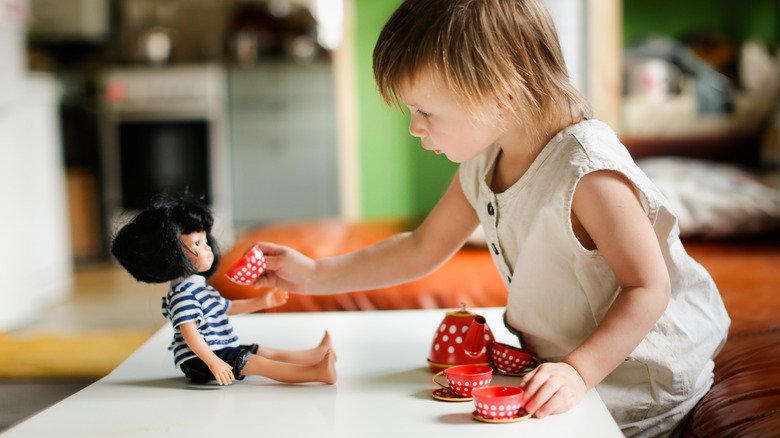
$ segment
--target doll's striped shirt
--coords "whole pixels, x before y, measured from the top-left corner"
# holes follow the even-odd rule
[[[171,321],[174,329],[174,335],[172,343],[169,349],[173,351],[175,367],[179,367],[181,363],[197,356],[186,344],[179,327],[182,323],[195,322],[198,330],[212,351],[238,346],[239,342],[230,323],[226,312],[230,305],[229,301],[223,297],[213,288],[205,282],[205,278],[200,275],[193,275],[186,278],[173,281],[166,297],[162,297],[162,314]]]

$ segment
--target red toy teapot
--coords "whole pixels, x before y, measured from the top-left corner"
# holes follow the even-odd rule
[[[448,312],[435,333],[429,356],[427,360],[432,371],[439,372],[446,368],[459,365],[491,365],[491,349],[494,338],[484,317],[466,311],[466,304],[461,302],[461,310]]]

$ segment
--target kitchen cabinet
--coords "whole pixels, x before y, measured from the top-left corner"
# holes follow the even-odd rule
[[[230,125],[235,220],[238,227],[247,227],[264,223],[338,216],[339,212],[338,187],[338,162],[333,69],[329,63],[302,65],[280,61],[230,69],[228,74]]]

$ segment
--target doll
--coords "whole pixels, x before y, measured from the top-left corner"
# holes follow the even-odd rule
[[[227,385],[248,375],[261,375],[278,381],[292,383],[311,382],[336,383],[335,354],[331,348],[331,341],[327,330],[318,347],[307,350],[291,351],[262,346],[240,344],[227,316],[256,311],[284,304],[288,293],[274,290],[254,298],[241,300],[227,300],[205,281],[215,272],[219,261],[219,250],[211,235],[213,218],[209,210],[197,200],[186,194],[181,196],[161,196],[120,229],[113,241],[112,253],[120,263],[136,280],[149,283],[171,282],[168,294],[163,299],[163,314],[174,326],[174,338],[169,349],[173,351],[175,365],[190,379],[197,382],[215,381],[220,385]]]

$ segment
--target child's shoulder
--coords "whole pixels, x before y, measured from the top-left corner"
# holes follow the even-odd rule
[[[603,144],[620,143],[619,139],[610,126],[603,122],[598,120],[586,120],[568,126],[559,132],[550,143],[563,142],[574,139],[583,146],[592,148]]]
[[[630,159],[630,155],[625,147],[610,126],[598,120],[587,120],[570,126],[563,130],[553,139],[552,143],[556,143],[549,151],[563,154],[576,155],[588,161],[609,161]]]

